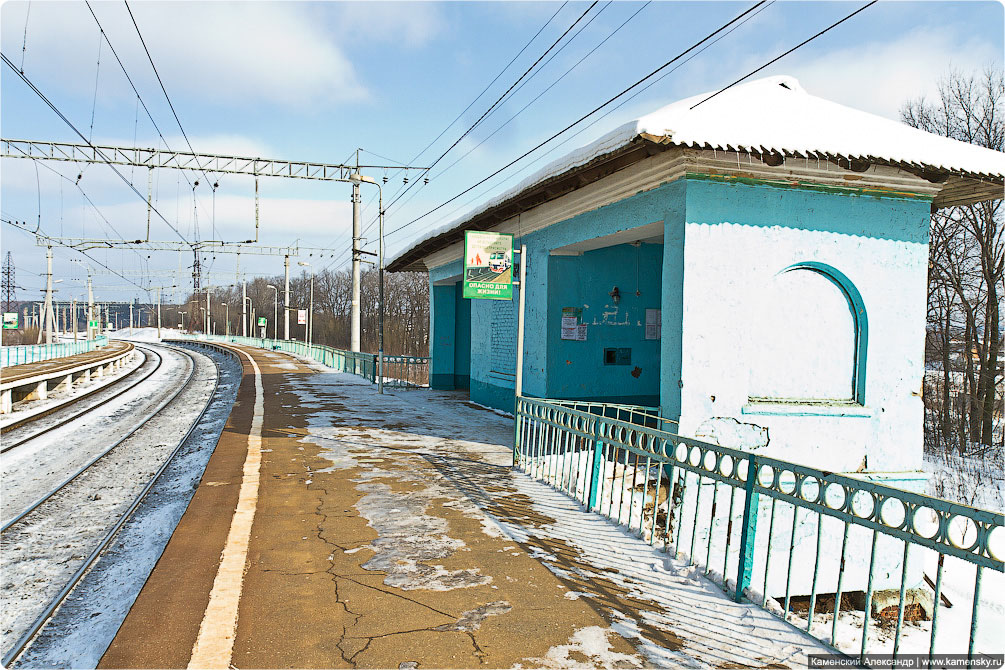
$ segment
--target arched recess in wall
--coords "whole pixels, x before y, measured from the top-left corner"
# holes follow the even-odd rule
[[[750,384],[748,392],[751,401],[812,403],[837,402],[865,404],[866,359],[868,344],[868,321],[863,299],[853,283],[834,267],[818,262],[804,262],[789,266],[777,274],[759,302],[757,331],[750,352]]]

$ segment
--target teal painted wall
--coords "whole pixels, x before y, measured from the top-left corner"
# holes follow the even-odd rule
[[[662,279],[662,311],[661,360],[659,390],[661,413],[666,419],[678,420],[681,410],[681,375],[683,348],[683,321],[685,265],[684,261],[685,223],[685,198],[681,197],[669,202],[664,223],[664,233]],[[680,183],[683,188],[683,179]]]
[[[457,291],[454,283],[436,284],[460,274],[460,260],[430,271],[430,355],[432,359],[430,367],[430,384],[432,388],[447,390],[454,389],[456,382],[455,377],[457,330],[456,320],[457,314]]]
[[[684,195],[683,179],[628,198],[515,239],[515,247],[523,243],[528,245],[524,375],[524,395],[546,398],[549,394],[548,377],[555,372],[552,362],[559,360],[557,350],[549,356],[550,329],[560,326],[561,307],[571,305],[558,305],[558,314],[552,313],[550,293],[552,284],[551,249],[662,221],[683,211]],[[476,300],[471,303],[471,398],[474,402],[508,411],[513,410],[516,345],[516,311],[520,291],[515,289],[513,301]],[[602,391],[611,402],[644,400],[655,403],[660,384],[657,380],[658,356],[647,352],[640,380],[641,394],[630,385],[618,392]],[[627,293],[634,294],[635,276],[633,263],[625,270]],[[650,277],[651,292],[652,302],[647,307],[659,307],[655,281]],[[664,339],[661,345],[648,343],[654,349],[666,349],[666,316],[664,312]],[[598,299],[607,298],[613,284],[599,293]],[[674,345],[679,352],[679,327]],[[441,276],[449,276],[451,269],[442,269]],[[635,368],[633,346],[633,364],[628,370]]]
[[[688,224],[710,224],[728,223],[765,227],[780,226],[805,230],[904,242],[928,244],[931,201],[923,199],[863,196],[738,183],[726,183],[688,177],[686,194],[687,218]]]
[[[458,389],[468,389],[470,382],[471,352],[471,300],[463,298],[463,282],[458,282],[454,284],[455,294],[454,353],[454,387]]]
[[[661,309],[662,295],[661,287],[663,248],[661,244],[620,245],[585,252],[580,256],[553,256],[549,257],[548,359],[547,398],[583,399],[654,406],[659,404],[660,370],[660,340],[645,340],[645,309]],[[582,321],[587,327],[587,341],[562,340],[561,335],[562,310],[566,307],[582,309]],[[631,365],[604,365],[604,351],[608,348],[631,348]],[[617,285],[621,299],[616,304],[609,294]]]

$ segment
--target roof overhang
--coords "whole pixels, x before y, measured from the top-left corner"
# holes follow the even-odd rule
[[[887,195],[915,195],[932,199],[932,210],[1002,198],[1005,187],[1002,177],[956,172],[929,165],[884,160],[874,157],[848,157],[829,153],[776,151],[761,147],[727,147],[726,151],[710,145],[685,147],[674,143],[670,137],[641,133],[625,144],[605,154],[536,183],[454,225],[450,229],[421,241],[396,257],[386,268],[392,272],[429,270],[423,259],[462,240],[466,230],[489,230],[505,221],[586,186],[637,163],[672,149],[746,156],[753,162],[754,168],[748,168],[737,161],[735,174],[747,174],[769,181],[772,176],[787,180],[802,172],[791,159],[821,161],[841,168],[845,173],[842,182],[846,188],[853,189],[872,182],[856,182],[859,175],[880,170],[885,174],[879,181],[894,183],[896,188],[885,188]],[[884,195],[884,189],[865,190],[871,195]],[[718,161],[703,161],[700,170]],[[889,177],[899,171],[903,178]],[[722,169],[727,169],[728,161],[722,161]]]

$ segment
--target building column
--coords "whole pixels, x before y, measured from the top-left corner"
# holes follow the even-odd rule
[[[455,285],[451,283],[446,285],[431,285],[430,290],[430,371],[430,387],[435,389],[450,390],[455,388],[455,328],[456,312],[455,301],[456,292]]]

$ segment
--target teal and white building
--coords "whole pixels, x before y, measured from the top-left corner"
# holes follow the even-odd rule
[[[680,101],[625,125],[557,161],[461,219],[422,238],[391,261],[389,271],[428,271],[431,301],[431,386],[445,389],[468,388],[473,402],[513,411],[518,301],[466,300],[460,297],[464,230],[509,232],[528,249],[526,292],[524,395],[658,406],[663,416],[680,422],[680,433],[836,472],[867,472],[910,488],[922,464],[922,390],[930,214],[937,208],[1003,197],[1005,155],[930,134],[810,95],[791,77],[778,76],[739,85],[699,105],[706,95]],[[562,339],[563,314],[585,325],[585,339]]]

